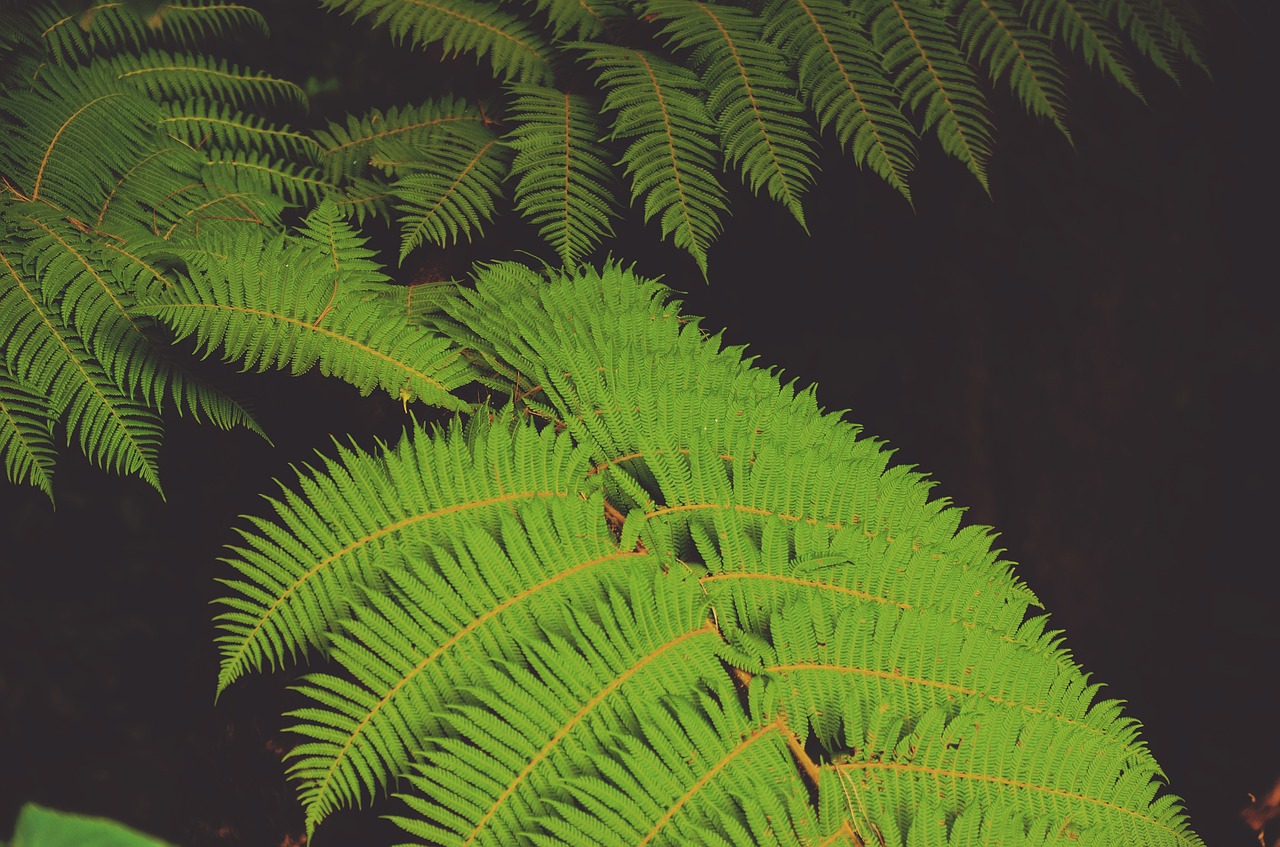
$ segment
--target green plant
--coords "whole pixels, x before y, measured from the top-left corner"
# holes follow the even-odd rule
[[[12,839],[7,843],[8,847],[167,847],[166,843],[138,832],[112,820],[75,814],[50,809],[28,802],[22,808],[15,823]]]
[[[71,12],[52,5],[5,19],[1,108],[16,130],[1,137],[0,442],[10,478],[52,492],[53,430],[60,422],[96,463],[159,484],[156,459],[165,404],[221,424],[258,427],[241,404],[187,374],[171,340],[255,369],[311,370],[455,414],[372,454],[342,446],[273,502],[275,515],[242,529],[220,613],[221,691],[244,673],[319,655],[330,666],[303,679],[292,761],[309,832],[337,807],[365,803],[394,786],[404,797],[401,826],[426,843],[1043,844],[1199,844],[1130,719],[1074,663],[981,527],[968,527],[914,470],[890,466],[883,446],[702,331],[661,286],[612,261],[597,270],[584,263],[611,233],[620,182],[701,269],[727,209],[722,168],[781,203],[800,221],[822,130],[905,196],[917,132],[932,132],[983,186],[992,133],[978,73],[1009,84],[1026,109],[1065,129],[1059,47],[1077,50],[1137,94],[1120,46],[1123,36],[1171,76],[1178,56],[1199,63],[1181,7],[1161,0],[781,3],[739,7],[663,0],[637,4],[539,3],[528,16],[494,5],[454,0],[447,4],[331,3],[387,24],[397,39],[486,59],[503,87],[483,109],[453,96],[302,132],[263,116],[305,99],[297,86],[189,50],[204,37],[265,22],[239,4],[160,4],[146,18],[109,4]],[[477,267],[474,284],[395,286],[358,227],[389,219],[400,229],[401,255],[482,234],[505,189],[555,257],[541,272],[508,262]],[[464,402],[459,390],[474,382],[492,392],[487,402]]]

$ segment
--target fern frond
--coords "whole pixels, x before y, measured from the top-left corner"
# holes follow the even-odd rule
[[[875,50],[845,6],[831,0],[774,0],[763,14],[765,24],[764,37],[796,61],[800,89],[816,115],[821,129],[832,126],[839,142],[853,155],[856,165],[867,166],[911,202],[907,178],[915,163],[914,131],[901,113],[898,94],[886,79]]]
[[[600,775],[566,775],[564,791],[572,800],[559,802],[555,814],[538,821],[546,831],[536,842],[541,845],[711,845],[753,844],[788,847],[819,843],[818,820],[796,766],[794,736],[780,717],[753,720],[738,704],[732,687],[719,686],[692,696],[646,700],[636,706],[642,717],[637,731],[620,737],[611,754],[596,763]]]
[[[419,47],[438,44],[447,57],[469,52],[479,60],[488,56],[495,78],[503,82],[548,83],[552,77],[549,48],[535,29],[519,18],[499,9],[498,5],[475,0],[320,0],[325,8],[351,14],[356,19],[372,14],[377,25],[386,24],[397,41],[407,41]]]
[[[153,149],[157,140],[158,107],[131,88],[120,83],[107,65],[96,63],[87,69],[72,71],[56,67],[46,67],[31,88],[11,92],[0,104],[10,126],[0,137],[0,152],[8,180],[29,200],[44,200],[70,213],[90,220],[121,174]]]
[[[403,174],[390,188],[401,229],[400,261],[426,240],[444,248],[463,236],[483,235],[483,224],[493,219],[497,199],[501,194],[501,183],[510,168],[511,152],[492,131],[481,125],[457,124],[432,139],[428,146],[420,148],[398,143],[383,142],[372,164]]]
[[[653,54],[615,46],[589,44],[583,51],[606,94],[603,109],[614,112],[611,137],[631,139],[622,157],[632,184],[632,202],[644,197],[644,221],[658,217],[664,238],[671,236],[675,244],[692,255],[705,277],[707,248],[721,230],[720,216],[727,212],[726,193],[716,178],[715,131],[704,104],[705,92],[699,79],[691,72]]]
[[[990,154],[992,142],[992,128],[976,76],[960,51],[956,33],[945,15],[937,9],[905,0],[876,0],[879,9],[870,20],[873,45],[883,58],[883,64],[906,103],[917,111],[923,131],[934,130],[944,151],[962,161],[989,195],[985,163]]]
[[[518,661],[483,668],[465,701],[452,704],[442,720],[447,731],[408,778],[416,792],[402,796],[415,815],[396,819],[402,827],[420,839],[452,847],[524,843],[528,823],[553,809],[564,775],[592,773],[595,759],[613,740],[613,727],[633,721],[639,703],[696,690],[701,679],[722,677],[718,654],[720,643],[696,582],[678,570],[667,574],[634,566],[625,592],[614,588],[594,606],[572,605],[564,622],[566,636],[537,625],[520,641]]]
[[[1070,142],[1071,137],[1064,122],[1066,109],[1065,76],[1063,69],[1053,54],[1050,41],[1041,34],[1028,29],[1011,0],[966,0],[961,6],[956,25],[960,35],[962,49],[971,56],[979,58],[987,67],[993,83],[1007,76],[1011,88],[1029,113],[1050,120]]]
[[[138,55],[119,54],[104,62],[112,69],[119,80],[142,91],[154,100],[180,100],[199,99],[222,103],[231,108],[239,108],[249,103],[270,106],[286,103],[305,109],[307,95],[296,84],[201,54],[173,54],[160,50],[152,50]]]
[[[166,103],[162,105],[162,116],[159,122],[161,130],[190,148],[212,147],[251,151],[261,156],[286,157],[292,161],[316,164],[320,161],[322,150],[318,142],[306,133],[290,130],[288,126],[276,127],[260,117],[236,111],[226,103],[211,103],[200,99],[178,103]]]
[[[348,116],[345,126],[330,122],[327,130],[316,131],[315,135],[324,152],[324,167],[329,180],[354,179],[367,173],[370,159],[380,142],[395,140],[423,148],[442,136],[440,132],[455,123],[484,123],[486,119],[481,110],[457,98],[447,97],[438,101],[429,101],[423,105],[373,111],[362,117]]]
[[[1040,30],[1055,38],[1059,38],[1071,48],[1079,51],[1089,65],[1098,67],[1145,103],[1122,48],[1118,35],[1110,24],[1106,11],[1095,0],[1025,0],[1023,14]]]
[[[57,64],[72,63],[125,48],[144,45],[162,40],[180,45],[190,45],[207,37],[222,35],[233,29],[252,28],[265,35],[267,31],[266,21],[259,12],[243,4],[201,0],[186,2],[160,3],[153,15],[145,18],[127,4],[116,2],[97,2],[70,13],[58,4],[43,4],[31,10],[31,18],[37,26],[49,58]]]
[[[1178,9],[1167,0],[1105,0],[1108,15],[1127,31],[1134,45],[1163,72],[1176,82],[1180,79],[1174,63],[1184,57],[1202,69],[1206,68],[1187,23]]]
[[[553,41],[561,42],[573,39],[588,39],[604,35],[607,27],[612,21],[624,19],[626,12],[623,6],[613,0],[535,0],[535,9],[547,18],[551,26]]]
[[[539,228],[539,234],[554,248],[566,268],[580,262],[604,237],[613,235],[610,219],[617,216],[613,173],[606,163],[609,154],[598,141],[603,131],[595,119],[593,104],[580,96],[535,86],[512,86],[509,90],[514,100],[510,116],[515,125],[505,138],[517,152],[511,166],[511,176],[518,178],[514,193],[515,206],[523,216]]]
[[[0,350],[7,373],[28,393],[48,399],[49,408],[66,418],[68,441],[77,436],[81,450],[96,465],[119,474],[135,474],[160,491],[156,461],[162,431],[158,418],[141,404],[133,400],[110,379],[73,330],[64,325],[58,312],[46,304],[39,281],[26,273],[11,258],[0,251]]]
[[[784,58],[761,34],[761,18],[732,7],[705,2],[688,3],[683,0],[648,0],[645,9],[665,25],[662,31],[668,43],[692,52],[692,59],[704,70],[703,84],[708,91],[708,108],[715,119],[726,162],[737,166],[754,194],[767,187],[771,198],[783,204],[804,228],[805,224],[801,196],[813,179],[814,157],[810,128],[802,116],[803,108],[794,93],[795,83],[787,76]]]
[[[53,425],[47,399],[28,390],[10,376],[4,364],[0,361],[0,455],[4,460],[6,475],[11,483],[33,485],[53,499],[52,480],[55,462],[55,453],[52,434]]]
[[[448,693],[478,684],[483,677],[475,659],[478,654],[517,662],[526,634],[558,627],[572,605],[586,604],[606,587],[626,580],[628,572],[653,573],[658,563],[642,553],[619,551],[606,525],[599,493],[586,498],[518,499],[494,513],[483,509],[459,518],[456,529],[387,573],[388,588],[357,607],[332,644],[331,654],[358,682],[323,674],[310,675],[300,690],[323,706],[290,713],[306,721],[290,729],[312,739],[294,749],[291,776],[302,781],[300,791],[309,830],[336,807],[358,803],[385,787],[376,775],[401,772],[422,743],[438,731]],[[477,710],[458,710],[445,721],[457,722],[476,717]],[[502,736],[498,721],[486,717],[487,729]]]
[[[342,269],[312,242],[296,242],[282,237],[267,240],[259,229],[241,230],[233,240],[206,242],[201,252],[217,256],[217,261],[202,260],[199,251],[178,250],[188,260],[190,276],[138,308],[139,313],[153,316],[171,327],[179,340],[193,334],[205,355],[222,346],[226,359],[243,361],[245,369],[288,368],[297,375],[318,366],[322,373],[348,381],[365,394],[378,387],[394,397],[419,400],[453,410],[466,407],[451,391],[470,380],[470,367],[446,340],[409,325],[402,317],[383,309],[368,294],[366,280],[354,286],[344,285]]]
[[[256,194],[281,197],[291,204],[299,206],[315,206],[332,193],[337,193],[337,186],[325,179],[319,169],[287,159],[273,158],[268,154],[251,151],[216,152],[205,162],[207,179],[210,184],[242,191],[249,185]]]

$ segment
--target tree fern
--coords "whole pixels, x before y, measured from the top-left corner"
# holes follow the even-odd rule
[[[242,574],[224,617],[224,685],[246,668],[319,647],[340,669],[304,680],[293,767],[310,829],[338,806],[362,803],[402,778],[406,810],[395,819],[411,834],[432,844],[924,844],[988,835],[1005,843],[1124,843],[1200,845],[1131,720],[1082,673],[981,527],[959,528],[960,511],[930,497],[924,475],[888,464],[887,450],[754,365],[682,316],[665,289],[613,265],[599,272],[540,275],[515,265],[482,268],[475,289],[446,304],[440,328],[475,352],[497,381],[520,372],[533,384],[511,391],[512,404],[435,433],[417,431],[378,456],[345,451],[278,508],[281,521],[257,521],[233,563]],[[557,457],[563,476],[549,489],[541,462]]]

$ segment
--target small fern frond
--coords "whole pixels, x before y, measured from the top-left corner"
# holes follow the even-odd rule
[[[765,38],[796,61],[800,89],[816,115],[821,128],[833,127],[837,139],[853,156],[857,166],[867,166],[911,202],[907,176],[915,164],[914,131],[901,112],[898,94],[886,79],[877,54],[848,9],[834,0],[774,0],[764,13]]]
[[[629,722],[640,704],[696,690],[702,679],[723,677],[717,634],[696,581],[682,571],[645,570],[633,564],[628,590],[613,589],[592,606],[574,603],[564,621],[566,636],[539,626],[527,631],[518,646],[518,661],[485,667],[465,690],[465,701],[452,704],[442,720],[447,732],[411,771],[412,794],[401,795],[414,814],[395,819],[408,832],[431,843],[459,847],[527,843],[527,825],[569,798],[560,795],[562,774],[594,772],[596,759],[613,741],[613,727]]]
[[[248,188],[256,194],[279,197],[296,206],[314,206],[338,190],[337,186],[325,179],[320,170],[311,166],[249,150],[216,152],[205,162],[207,182],[239,193]]]
[[[1199,53],[1189,27],[1179,10],[1167,0],[1105,0],[1109,18],[1116,20],[1127,32],[1137,49],[1175,82],[1180,81],[1176,64],[1183,57],[1204,70],[1205,65]]]
[[[188,260],[190,276],[137,308],[141,314],[151,315],[169,326],[180,340],[192,335],[205,355],[222,346],[226,360],[243,361],[245,371],[287,367],[296,375],[318,366],[322,373],[348,381],[366,395],[377,387],[395,398],[409,398],[455,410],[466,405],[450,392],[470,380],[470,366],[448,342],[383,309],[368,295],[367,284],[347,286],[333,259],[310,242],[280,237],[269,240],[257,229],[240,230],[236,238],[206,241],[199,252],[183,248],[177,252]],[[201,252],[219,257],[215,262],[201,259]]]
[[[586,98],[536,86],[512,86],[509,90],[514,100],[510,117],[515,125],[505,139],[517,152],[511,166],[512,176],[518,179],[514,192],[514,202],[521,215],[539,228],[539,234],[555,249],[564,267],[574,266],[588,255],[604,237],[613,235],[611,219],[617,216],[613,172],[606,163],[609,155],[599,141],[603,131],[595,118],[595,108]]]
[[[1079,51],[1089,65],[1098,67],[1145,103],[1145,98],[1137,86],[1133,72],[1124,55],[1118,34],[1112,27],[1105,11],[1098,3],[1067,0],[1025,0],[1023,13],[1034,26],[1051,37],[1060,39],[1071,48]]]
[[[905,0],[876,0],[879,10],[870,21],[873,42],[904,101],[917,112],[923,131],[934,130],[944,151],[962,161],[989,195],[985,166],[992,145],[992,128],[975,73],[960,51],[957,36],[947,17],[937,9]]]
[[[631,181],[632,202],[644,198],[644,221],[658,217],[664,239],[670,236],[675,244],[691,254],[705,277],[707,250],[722,228],[720,217],[728,211],[726,194],[716,177],[716,132],[704,103],[706,95],[700,80],[691,72],[649,52],[607,45],[583,44],[583,51],[606,94],[602,109],[614,112],[611,137],[630,139],[622,157]]]
[[[535,0],[535,9],[549,20],[554,41],[559,42],[575,39],[587,39],[603,36],[611,22],[623,19],[626,13],[622,5],[614,0]]]
[[[245,5],[214,0],[177,1],[158,4],[153,15],[143,16],[128,4],[117,2],[95,2],[74,12],[59,4],[42,5],[32,10],[31,17],[38,28],[49,59],[58,64],[68,64],[118,50],[163,41],[179,45],[191,45],[208,37],[222,35],[233,29],[253,28],[265,36],[267,30],[266,21],[259,12]]]
[[[378,25],[386,24],[397,41],[408,41],[415,46],[439,45],[446,57],[464,53],[472,54],[479,60],[488,57],[495,78],[504,82],[549,83],[552,75],[549,48],[535,28],[520,18],[501,10],[496,4],[470,0],[320,0],[325,8],[351,14],[356,20],[370,14]]]
[[[53,501],[52,479],[55,463],[55,450],[53,442],[53,422],[50,417],[47,399],[28,390],[10,376],[4,363],[0,360],[0,455],[4,461],[7,479],[14,484],[30,484],[42,491]]]
[[[135,474],[160,491],[156,461],[162,431],[158,418],[141,404],[133,400],[111,380],[74,331],[63,323],[60,314],[46,303],[37,279],[18,269],[22,266],[0,251],[0,353],[9,376],[29,394],[48,398],[49,408],[65,418],[68,438],[77,437],[82,452],[98,466],[119,474]]]
[[[493,131],[482,125],[457,123],[431,139],[427,146],[420,148],[397,142],[382,142],[372,164],[402,175],[390,186],[401,229],[400,261],[426,240],[444,248],[464,236],[469,240],[483,233],[483,225],[493,219],[502,183],[510,168],[511,152]]]
[[[296,162],[319,163],[322,153],[319,143],[307,134],[289,129],[287,125],[278,127],[257,116],[237,111],[225,103],[211,103],[200,99],[177,103],[162,104],[162,115],[159,124],[162,131],[190,148],[212,147],[251,151],[261,156],[284,157]]]
[[[448,97],[438,101],[429,101],[423,105],[373,111],[362,117],[348,116],[345,126],[331,122],[326,130],[317,131],[315,135],[324,152],[324,167],[329,180],[355,179],[368,173],[370,159],[381,142],[395,140],[423,148],[440,136],[441,131],[456,123],[485,123],[482,111],[458,98]]]
[[[270,106],[286,103],[304,109],[307,102],[305,92],[296,84],[201,54],[173,54],[160,50],[152,50],[139,55],[119,54],[106,61],[119,80],[142,91],[154,100],[180,100],[199,99],[221,103],[231,108],[240,108],[247,104]]]
[[[993,83],[1007,76],[1010,87],[1029,113],[1050,120],[1070,142],[1071,138],[1064,121],[1066,109],[1065,73],[1053,53],[1049,39],[1026,27],[1011,0],[966,0],[960,9],[956,25],[960,35],[962,49],[970,56],[980,59],[987,67]]]
[[[729,6],[681,0],[648,0],[645,9],[665,25],[662,31],[669,44],[691,52],[694,62],[703,70],[703,84],[709,93],[707,105],[715,119],[726,162],[738,167],[746,184],[755,193],[766,187],[772,199],[783,204],[804,228],[805,224],[801,196],[813,180],[814,154],[811,141],[812,131],[806,121],[782,56],[761,34],[761,20],[756,16]]]

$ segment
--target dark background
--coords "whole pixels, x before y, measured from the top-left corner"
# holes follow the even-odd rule
[[[782,209],[738,195],[704,284],[692,262],[635,222],[622,226],[613,253],[687,293],[687,309],[801,383],[818,382],[820,400],[896,446],[898,460],[930,471],[973,522],[995,526],[1021,577],[1039,594],[1081,664],[1143,723],[1145,738],[1209,847],[1256,845],[1237,813],[1280,776],[1280,731],[1275,722],[1280,645],[1274,481],[1280,468],[1271,400],[1280,370],[1275,264],[1274,60],[1265,45],[1280,29],[1274,6],[1217,1],[1206,7],[1205,51],[1214,79],[1187,68],[1180,88],[1145,64],[1138,72],[1149,106],[1078,64],[1071,66],[1071,148],[1053,128],[1026,117],[1002,90],[992,97],[997,134],[989,200],[965,170],[926,142],[912,184],[916,209],[848,159],[828,155],[806,206],[811,238]],[[405,420],[398,404],[319,377],[243,376],[211,364],[209,374],[251,400],[276,445],[171,419],[161,463],[167,503],[139,481],[105,476],[69,449],[58,459],[56,512],[40,493],[0,486],[0,836],[23,800],[120,819],[183,845],[298,845],[302,816],[282,772],[289,675],[257,676],[237,682],[215,707],[216,653],[208,603],[228,569],[216,561],[240,514],[266,514],[259,497],[338,436],[394,438]],[[253,65],[324,88],[307,123],[339,118],[345,109],[404,104],[455,81],[427,55],[391,50],[385,37],[311,11],[306,3],[267,3],[274,39],[235,45]],[[391,844],[399,837],[375,816],[396,806],[384,801],[373,811],[338,813],[317,831],[320,845]],[[462,275],[470,258],[509,258],[538,245],[515,220],[493,227],[483,243],[424,261]]]

